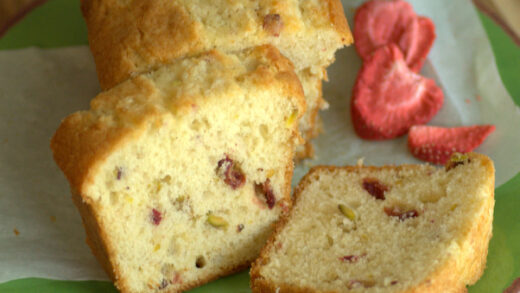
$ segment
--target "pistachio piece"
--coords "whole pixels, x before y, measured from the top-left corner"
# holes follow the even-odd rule
[[[295,122],[298,116],[298,112],[297,110],[293,110],[289,117],[288,117],[286,121],[286,125],[287,127],[291,127]]]
[[[227,221],[224,220],[224,218],[211,214],[209,214],[207,218],[207,222],[212,226],[216,228],[226,228],[228,224]]]
[[[354,211],[345,205],[343,204],[339,204],[338,207],[341,213],[345,216],[352,221],[354,221],[356,217]]]
[[[458,165],[462,165],[468,161],[468,157],[466,154],[458,153],[454,153],[451,157],[449,161],[446,165],[446,171],[448,171],[458,166]]]

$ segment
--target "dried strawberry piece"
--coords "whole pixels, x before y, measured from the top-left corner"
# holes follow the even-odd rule
[[[400,221],[403,221],[410,218],[418,217],[419,213],[415,210],[402,211],[399,207],[386,207],[385,206],[384,211],[388,216],[398,217]]]
[[[413,125],[424,124],[431,120],[440,109],[444,100],[444,94],[434,81],[421,76],[413,72],[409,69],[399,48],[394,43],[377,50],[372,58],[363,64],[353,89],[353,96],[351,100],[351,113],[354,129],[358,136],[364,139],[379,140],[394,138],[406,134]]]
[[[366,255],[366,253],[364,253],[360,255],[347,255],[339,258],[339,260],[343,261],[344,262],[354,263],[356,262],[363,257],[367,256]]]
[[[244,173],[236,163],[226,155],[226,157],[218,162],[216,171],[217,175],[223,179],[225,183],[231,187],[232,189],[236,189],[244,185],[246,179]]]
[[[260,184],[255,184],[255,192],[259,195],[263,195],[265,199],[265,203],[266,203],[269,209],[271,209],[275,206],[276,200],[274,193],[270,184],[270,180],[268,177],[264,183]]]
[[[282,19],[280,15],[278,14],[268,14],[264,16],[263,23],[263,29],[273,36],[278,37],[283,28],[284,24]]]
[[[415,157],[425,161],[437,164],[445,164],[452,155],[457,152],[462,153],[470,152],[483,143],[487,136],[495,130],[495,126],[491,125],[480,125],[478,126],[471,126],[448,128],[429,126],[415,126],[411,128],[408,138],[408,148]]]
[[[123,171],[121,167],[117,167],[116,178],[118,180],[120,180],[122,177]]]
[[[366,2],[357,8],[354,19],[354,36],[356,49],[363,60],[369,59],[375,50],[390,43],[398,43],[401,37],[405,32],[408,26],[412,23],[416,16],[412,6],[406,2],[401,0],[384,1],[378,0],[374,0]]]
[[[152,214],[151,212],[150,218],[153,224],[157,226],[158,225],[159,225],[162,220],[162,213],[157,210],[155,209],[156,208],[152,209]]]
[[[432,47],[436,37],[435,30],[435,26],[432,20],[426,17],[417,17],[407,28],[401,37],[398,44],[404,55],[406,62],[411,70],[415,72],[419,72],[423,65],[429,52]]]
[[[354,22],[354,34],[356,50],[364,61],[369,60],[376,50],[387,45],[392,43],[397,44],[405,56],[407,65],[415,72],[419,72],[425,59],[431,48],[436,37],[434,24],[429,18],[416,16],[412,6],[405,1],[401,0],[381,1],[383,0],[374,0],[363,3],[356,11]]]
[[[389,190],[389,187],[382,183],[377,179],[373,178],[364,178],[362,184],[364,189],[370,194],[374,197],[379,200],[385,200],[385,192]]]

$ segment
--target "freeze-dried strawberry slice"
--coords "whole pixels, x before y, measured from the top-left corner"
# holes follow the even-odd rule
[[[404,54],[405,55],[405,59],[410,69],[415,72],[419,72],[420,71],[433,44],[436,37],[434,23],[428,17],[417,17],[407,28],[399,41],[399,46]]]
[[[438,164],[444,164],[451,156],[455,152],[463,153],[470,152],[481,144],[485,140],[487,136],[495,130],[495,126],[491,125],[480,125],[478,126],[472,126],[448,128],[429,126],[415,126],[410,129],[408,140],[408,146],[412,154],[416,157],[422,160]]]
[[[414,125],[426,124],[436,114],[443,104],[444,96],[442,91],[433,80],[425,78],[413,72],[409,69],[399,48],[393,43],[377,50],[371,59],[364,63],[359,73],[353,91],[353,96],[351,100],[351,113],[355,131],[362,138],[376,140],[391,139],[405,134]]]
[[[355,47],[361,57],[364,61],[368,60],[377,49],[392,43],[398,44],[404,55],[408,66],[415,72],[419,72],[425,59],[435,40],[435,27],[432,21],[425,17],[420,17],[416,15],[411,5],[404,1],[400,0],[385,1],[379,0],[373,0],[367,2],[359,7],[356,11],[354,29]]]
[[[384,46],[390,43],[399,43],[402,36],[413,21],[417,17],[411,5],[404,1],[400,0],[385,1],[379,0],[372,0],[365,3],[356,9],[354,23],[354,36],[356,49],[363,60],[367,60],[379,47]]]

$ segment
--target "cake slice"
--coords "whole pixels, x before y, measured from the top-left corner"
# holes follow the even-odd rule
[[[211,51],[200,56],[181,59],[150,73],[138,75],[99,95],[91,103],[91,110],[71,114],[60,125],[51,142],[55,160],[70,182],[74,202],[79,209],[87,232],[87,243],[121,292],[180,292],[248,266],[257,256],[280,214],[290,206],[290,186],[293,168],[292,158],[295,146],[301,139],[296,128],[305,108],[302,88],[290,62],[272,46],[263,46],[234,54]]]
[[[81,0],[81,7],[88,29],[89,43],[96,63],[99,79],[103,89],[108,89],[125,80],[133,74],[144,72],[177,58],[197,54],[213,49],[217,49],[225,52],[236,51],[268,43],[274,45],[288,58],[293,62],[296,71],[312,68],[312,72],[322,77],[324,66],[328,66],[334,59],[335,51],[353,41],[340,0],[314,0],[276,1],[264,0],[242,1],[216,0],[157,0],[153,1],[137,0],[133,1],[117,0]]]
[[[294,204],[289,214],[281,219],[272,236],[251,269],[251,285],[254,292],[466,292],[466,286],[475,283],[481,275],[485,266],[488,244],[491,236],[494,201],[494,169],[492,161],[484,155],[471,153],[454,156],[444,169],[440,169],[427,165],[411,165],[379,167],[315,167],[302,179],[295,192]]]
[[[302,135],[306,142],[317,135],[316,116],[322,105],[321,80],[325,78],[325,69],[334,59],[335,51],[353,42],[340,0],[315,0],[277,1],[255,0],[251,1],[165,0],[144,1],[100,0],[82,0],[82,10],[88,29],[89,44],[95,60],[100,84],[103,89],[108,89],[137,73],[145,72],[180,57],[196,55],[212,49],[217,49],[224,52],[233,52],[268,43],[275,46],[292,61],[303,85],[308,106],[308,111],[300,123]],[[313,153],[310,143],[296,151],[298,158],[310,157]]]

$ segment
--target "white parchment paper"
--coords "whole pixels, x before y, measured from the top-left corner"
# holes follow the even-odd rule
[[[49,141],[62,118],[75,111],[88,108],[88,101],[99,92],[94,65],[87,46],[49,50],[29,49],[0,52],[0,282],[27,277],[37,277],[78,280],[107,278],[84,242],[85,236],[79,215],[72,203],[67,182],[52,160]],[[411,1],[418,13],[431,17],[436,24],[438,37],[423,72],[428,77],[435,78],[445,91],[446,99],[443,108],[430,125],[455,126],[487,123],[496,125],[497,129],[478,150],[492,157],[497,167],[497,186],[514,176],[520,170],[520,113],[501,83],[489,43],[475,11],[469,1],[435,0]],[[312,164],[354,164],[363,156],[366,164],[385,164],[418,163],[407,151],[405,137],[383,142],[371,142],[357,139],[351,126],[348,107],[351,90],[361,62],[353,47],[338,52],[336,62],[329,70],[330,82],[324,85],[324,94],[331,108],[322,114],[325,131],[315,142],[317,159],[306,161],[295,169],[294,185]],[[362,1],[344,1],[346,15],[352,20],[353,9]]]

